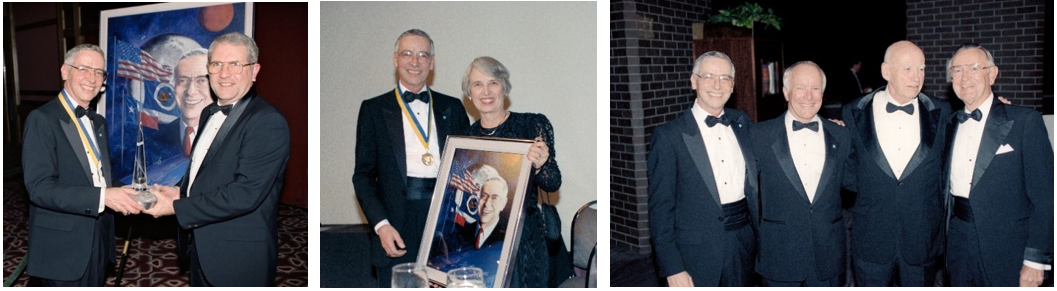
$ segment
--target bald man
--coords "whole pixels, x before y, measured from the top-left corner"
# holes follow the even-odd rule
[[[880,72],[888,84],[871,93],[852,101],[843,108],[843,120],[850,131],[855,152],[845,175],[851,180],[845,187],[859,193],[852,211],[851,247],[856,286],[930,286],[934,284],[938,258],[943,250],[944,197],[941,184],[944,145],[942,120],[950,113],[950,106],[944,101],[920,93],[925,76],[925,58],[921,48],[908,41],[900,41],[888,46]]]

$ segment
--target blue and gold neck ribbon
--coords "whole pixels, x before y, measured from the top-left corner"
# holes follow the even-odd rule
[[[421,143],[426,149],[428,155],[429,145],[429,135],[432,130],[432,118],[433,104],[431,91],[427,90],[430,96],[429,109],[427,116],[427,130],[423,130],[418,119],[409,111],[409,103],[403,100],[399,91],[399,86],[394,91],[396,99],[404,115],[407,119],[409,123],[413,123],[417,128],[416,135]]]
[[[99,153],[93,138],[89,138],[90,134],[88,133],[84,124],[81,119],[76,117],[73,110],[74,106],[66,95],[65,88],[60,93],[58,97],[62,100],[62,104],[69,117],[74,121],[74,124],[77,129],[83,145],[84,145],[96,167],[100,167],[101,166]]]

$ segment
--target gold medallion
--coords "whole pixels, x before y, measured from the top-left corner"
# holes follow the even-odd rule
[[[423,154],[421,159],[423,164],[427,166],[431,166],[432,165],[434,161],[434,157],[429,153],[428,152],[424,154]]]

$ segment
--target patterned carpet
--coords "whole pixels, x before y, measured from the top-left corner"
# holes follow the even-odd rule
[[[116,220],[116,229],[117,263],[121,258],[121,253],[129,227],[133,228],[129,254],[120,286],[129,287],[188,286],[187,274],[179,272],[176,240],[175,219],[171,217],[156,220],[145,215],[127,217],[118,216]],[[279,247],[276,286],[304,287],[308,285],[308,263],[307,210],[287,205],[280,204],[278,222]],[[5,180],[3,194],[4,259],[3,264],[5,280],[13,273],[23,259],[27,251],[28,197],[21,182]],[[23,273],[11,286],[19,286],[36,285],[30,282],[27,275]],[[113,286],[117,276],[116,265],[108,274],[107,286]]]

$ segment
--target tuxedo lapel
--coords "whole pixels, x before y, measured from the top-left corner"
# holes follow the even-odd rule
[[[970,192],[975,188],[980,178],[986,170],[989,164],[993,159],[998,149],[1004,142],[1014,122],[1007,117],[1005,109],[1005,105],[994,99],[981,139],[981,143],[978,151],[977,160],[974,169]]]
[[[800,176],[799,175],[791,156],[788,139],[788,135],[781,131],[784,131],[784,123],[775,123],[779,125],[778,129],[783,129],[772,131],[776,138],[771,148],[776,157],[776,159],[793,189],[806,201],[810,202],[805,190]]]
[[[209,162],[216,154],[235,124],[239,121],[239,117],[245,112],[248,107],[252,106],[256,98],[255,92],[252,89],[246,96],[236,103],[229,111],[225,120],[218,131],[199,167],[199,171],[203,170]],[[223,114],[220,111],[210,115]]]
[[[80,137],[77,127],[69,117],[66,111],[62,110],[61,104],[59,104],[60,108],[59,114],[60,126],[62,129],[65,136],[78,159],[82,167],[82,172],[85,174],[88,181],[93,181],[90,166],[91,164],[88,159],[85,147]]]
[[[406,152],[403,132],[402,113],[399,109],[398,104],[394,102],[383,102],[382,113],[383,123],[388,133],[394,154],[394,159],[401,173],[406,177],[407,173],[407,169]],[[437,131],[440,132],[439,126]]]
[[[434,104],[433,103],[434,109],[439,109],[441,110],[440,114],[434,114],[434,121],[437,125],[437,134],[438,148],[443,157],[444,146],[446,142],[446,137],[450,135],[452,126],[450,126],[449,121],[454,119],[449,119],[449,117],[452,113],[451,107],[437,108],[438,103],[437,100],[433,100]]]
[[[911,175],[914,171],[931,153],[934,148],[935,138],[940,117],[940,111],[939,107],[933,105],[930,100],[924,99],[923,94],[918,96],[918,108],[922,108],[919,113],[920,131],[920,140],[919,145],[914,154],[909,161],[899,180],[905,179]]]
[[[839,144],[833,135],[834,127],[839,125],[834,124],[823,121],[825,154],[824,164],[818,184],[816,188],[816,197],[815,201],[818,201],[818,195],[824,193],[832,179],[833,175],[842,169],[843,163],[837,163],[840,161],[838,152],[846,145]]]
[[[745,163],[747,181],[745,192],[747,197],[756,192],[758,180],[750,177],[756,177],[749,173],[757,173],[754,154],[750,142],[752,138],[748,130],[751,122],[746,115],[742,115],[730,125],[738,141]]]
[[[855,119],[857,128],[855,128],[856,132],[860,135],[862,141],[867,152],[859,157],[865,157],[872,158],[882,171],[892,179],[896,179],[895,175],[888,162],[881,148],[877,138],[874,124],[872,103],[875,96],[871,94],[871,98],[862,98],[857,106],[852,112],[853,118]],[[881,87],[878,91],[886,89]]]
[[[710,160],[697,124],[692,112],[688,111],[684,116],[682,130],[683,132],[682,137],[689,153],[693,160],[702,180],[705,184],[710,195],[717,205],[722,205],[719,197],[718,190],[711,167]]]
[[[107,187],[110,187],[112,183],[111,169],[108,150],[109,150],[108,140],[103,136],[107,134],[105,123],[107,122],[103,117],[96,116],[93,120],[93,129],[96,136],[95,140],[100,150],[99,154],[102,170],[101,176],[102,174]]]

